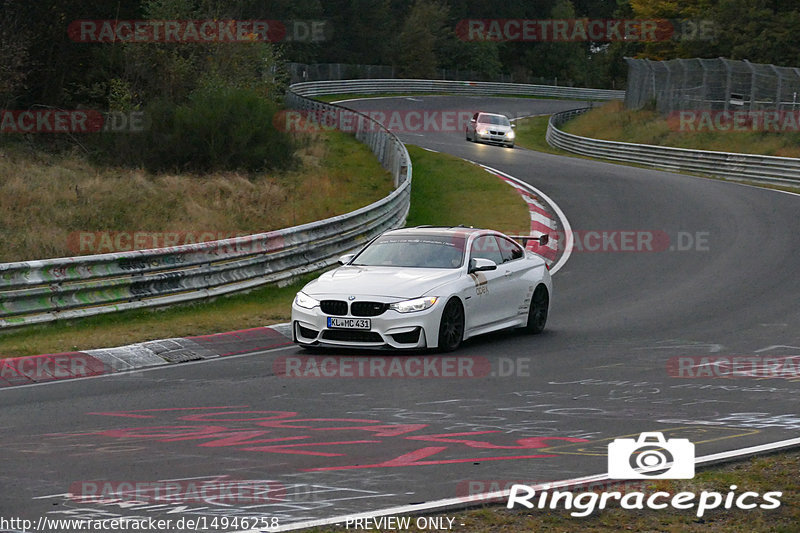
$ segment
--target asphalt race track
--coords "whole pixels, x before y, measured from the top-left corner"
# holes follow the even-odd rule
[[[694,441],[697,457],[800,436],[800,369],[775,378],[713,376],[719,367],[687,365],[680,357],[753,357],[791,364],[800,352],[800,255],[798,251],[800,196],[690,176],[466,142],[462,130],[401,132],[406,142],[486,164],[534,185],[559,204],[577,235],[578,246],[554,279],[554,300],[546,332],[539,337],[507,332],[469,341],[451,357],[471,363],[476,372],[450,377],[291,378],[274,375],[289,358],[307,355],[293,347],[208,362],[168,366],[148,371],[0,391],[3,465],[0,471],[0,515],[28,518],[195,517],[275,517],[280,525],[496,490],[511,480],[533,483],[606,473],[606,445],[615,438],[652,430]],[[275,490],[249,498],[124,502],[112,499],[91,501],[71,495],[91,493],[101,480],[114,485],[174,480],[258,482]],[[496,111],[515,116],[549,113],[584,105],[554,100],[421,96],[345,103],[359,110]],[[642,236],[636,250],[620,251],[620,231]],[[366,359],[371,354],[338,353]]]

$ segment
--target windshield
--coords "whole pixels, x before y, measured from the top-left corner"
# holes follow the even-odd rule
[[[449,235],[400,235],[385,235],[374,241],[355,258],[351,265],[366,266],[382,266],[424,268],[444,268],[453,269],[461,267],[463,263],[465,238],[461,236]]]
[[[499,115],[491,115],[483,114],[479,116],[478,122],[485,124],[509,126],[510,124],[509,120],[505,116]]]

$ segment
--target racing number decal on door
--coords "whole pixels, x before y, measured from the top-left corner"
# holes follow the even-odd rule
[[[475,285],[476,293],[479,296],[483,294],[487,294],[489,292],[487,279],[485,275],[481,272],[477,272],[469,275],[471,276]]]

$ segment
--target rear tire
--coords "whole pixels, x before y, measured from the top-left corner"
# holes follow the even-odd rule
[[[525,329],[528,333],[535,334],[541,333],[544,329],[547,321],[549,305],[549,295],[547,289],[544,285],[538,285],[532,296],[528,314],[528,317]]]
[[[438,339],[438,350],[441,352],[450,352],[456,350],[461,344],[463,339],[465,318],[463,306],[457,298],[452,298],[446,304],[441,317]]]

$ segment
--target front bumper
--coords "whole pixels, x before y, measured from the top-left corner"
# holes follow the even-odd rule
[[[481,132],[476,132],[477,138],[482,141],[495,143],[502,144],[509,146],[514,146],[514,138],[509,138],[505,135],[494,135],[490,133],[484,134],[479,133]]]
[[[403,349],[436,348],[438,344],[438,331],[444,305],[440,298],[433,306],[426,310],[409,313],[400,313],[390,309],[378,316],[366,317],[355,317],[350,314],[344,315],[326,315],[318,306],[311,309],[301,308],[294,302],[292,308],[292,318],[293,338],[296,343],[308,346],[321,346],[363,348],[386,348]],[[333,329],[326,326],[328,316],[339,318],[368,318],[371,322],[370,330]]]

